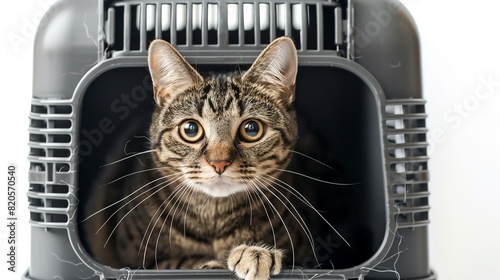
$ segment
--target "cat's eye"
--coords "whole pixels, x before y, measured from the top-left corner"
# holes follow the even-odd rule
[[[240,126],[239,130],[239,134],[241,139],[247,142],[254,142],[259,140],[263,137],[265,129],[265,128],[264,124],[260,121],[255,119],[251,119],[244,121]]]
[[[181,124],[178,128],[180,137],[185,141],[190,143],[194,143],[199,141],[203,138],[204,134],[204,132],[203,128],[200,124],[200,123],[194,120],[187,120],[181,123]]]

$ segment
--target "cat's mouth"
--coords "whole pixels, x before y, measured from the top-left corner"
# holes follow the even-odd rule
[[[236,182],[227,176],[221,175],[222,176],[217,175],[203,183],[195,185],[194,188],[210,196],[222,198],[223,197],[227,197],[231,195],[245,191],[249,188],[247,185],[237,182]]]

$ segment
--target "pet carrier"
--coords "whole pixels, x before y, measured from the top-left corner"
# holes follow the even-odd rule
[[[276,279],[435,279],[428,262],[428,185],[425,101],[421,92],[419,41],[414,22],[408,12],[399,2],[390,0],[359,0],[257,1],[235,0],[213,1],[122,0],[57,1],[41,22],[35,41],[33,94],[29,128],[30,164],[28,192],[31,228],[31,264],[23,279],[109,279],[231,279],[230,272],[222,270],[159,270],[114,268],[100,264],[89,254],[81,233],[82,214],[78,206],[92,201],[88,188],[106,165],[114,159],[105,153],[115,146],[126,147],[129,141],[120,137],[127,129],[144,136],[153,107],[152,87],[147,67],[147,46],[154,38],[163,38],[171,43],[199,70],[231,70],[248,68],[266,45],[279,36],[292,36],[297,48],[299,59],[295,106],[297,111],[300,133],[298,150],[337,169],[324,168],[313,161],[302,160],[302,173],[321,180],[302,179],[320,192],[313,201],[340,234],[327,229],[315,233],[316,258],[324,265],[317,266],[314,259],[304,259],[302,267],[283,271]],[[326,180],[354,184],[347,186],[329,186],[321,182]],[[349,241],[348,246],[340,236]]]

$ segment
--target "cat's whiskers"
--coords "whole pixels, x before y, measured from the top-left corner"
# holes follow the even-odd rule
[[[312,250],[314,258],[319,265],[319,260],[318,260],[314,246],[313,236],[310,230],[300,213],[294,205],[286,195],[275,187],[273,185],[277,184],[272,180],[261,177],[268,182],[266,190],[275,197],[281,203],[297,222],[297,223],[301,228],[305,234],[308,240]],[[279,193],[279,197],[275,192]],[[286,188],[285,190],[290,193]],[[288,206],[290,204],[291,208]]]
[[[100,166],[101,168],[104,167],[110,166],[121,162],[127,160],[144,154],[151,153],[157,151],[154,149],[149,150],[140,152],[134,153],[116,161]]]
[[[158,168],[153,168],[139,171],[133,172],[126,175],[122,176],[107,183],[98,187],[98,188],[102,188],[104,187],[112,184],[119,181],[131,176],[136,175],[147,172],[161,170],[164,168],[160,167],[156,167]]]
[[[168,206],[167,202],[170,202],[170,198],[176,194],[179,190],[180,189],[182,189],[182,183],[175,187],[170,195],[159,205],[157,210],[154,212],[146,229],[143,238],[142,238],[140,247],[138,251],[138,255],[142,249],[145,239],[146,236],[148,235],[148,238],[145,245],[145,251],[147,247],[147,246],[152,235],[154,231],[154,229],[158,221],[161,217],[163,214],[165,210],[162,210],[160,214],[160,209],[166,208]],[[154,221],[156,216],[156,221],[153,225],[153,219]],[[144,260],[142,261],[145,261],[145,257],[144,255]],[[151,228],[151,231],[148,230]],[[147,233],[149,232],[149,236]]]
[[[298,155],[299,155],[316,162],[332,170],[337,171],[339,171],[338,170],[319,160],[306,154],[299,152],[295,150],[289,150],[287,151]]]
[[[250,190],[248,191],[252,190],[256,198],[257,198],[260,200],[262,207],[263,208],[268,219],[273,237],[274,248],[277,248],[277,240],[275,231],[273,225],[272,220],[266,207],[264,202],[260,196],[258,190],[259,190],[259,186],[254,182],[252,181],[250,181],[251,185],[250,186]],[[273,211],[273,215],[275,218],[275,214]]]
[[[258,188],[254,188],[262,195],[258,197],[263,197],[268,204],[273,210],[282,223],[284,228],[287,233],[290,243],[290,245],[292,253],[292,263],[295,263],[295,250],[294,243],[292,239],[292,236],[288,228],[284,219],[276,208],[270,200],[265,194],[262,189]]]
[[[185,210],[183,222],[183,236],[186,237],[186,223],[187,219],[188,209],[186,201],[184,201],[184,205],[183,208],[185,207],[186,210]],[[195,190],[193,188],[189,188],[189,192],[187,196],[190,197],[192,196]],[[181,210],[182,212],[182,209]]]
[[[146,255],[148,246],[153,232],[157,227],[158,224],[163,217],[163,220],[160,227],[158,230],[158,236],[156,237],[155,244],[154,255],[155,265],[158,269],[158,247],[161,234],[170,214],[173,209],[177,209],[177,205],[180,199],[178,195],[179,193],[184,194],[188,188],[187,184],[185,182],[181,182],[174,190],[164,201],[170,203],[165,204],[161,212],[156,219],[154,224],[151,229],[151,233],[146,243],[145,248],[144,254]],[[170,226],[169,237],[169,243],[172,247],[172,224],[174,220],[174,215],[172,215],[172,222]],[[168,212],[166,216],[163,215],[172,201],[173,203]]]
[[[176,186],[175,187],[171,194],[163,201],[155,212],[150,221],[147,228],[151,227],[151,229],[147,235],[148,229],[146,230],[142,240],[141,243],[141,248],[142,248],[145,236],[148,235],[148,237],[145,241],[144,247],[143,262],[143,267],[146,264],[147,252],[150,241],[155,230],[156,226],[162,217],[170,202],[171,202],[170,198],[174,196],[185,188],[185,184],[182,182]],[[161,235],[161,231],[157,234]],[[159,211],[160,209],[164,209],[160,212]],[[158,214],[158,215],[155,219],[156,214]],[[138,252],[142,251],[141,250],[140,248]],[[153,220],[155,221],[153,225]]]
[[[307,178],[308,179],[316,181],[322,183],[330,185],[343,186],[349,186],[358,185],[361,183],[340,183],[323,180],[298,172],[290,170],[284,169],[277,168],[273,169],[278,171],[292,174]]]
[[[204,196],[206,197],[205,202],[204,200],[203,204],[205,208],[209,203],[210,200],[214,198],[213,197],[209,195]]]
[[[145,201],[157,193],[164,189],[168,187],[175,182],[182,178],[182,176],[178,176],[178,177],[161,183],[142,193],[135,198],[126,203],[113,213],[104,224],[106,224],[111,218],[113,216],[120,210],[137,198],[153,189],[154,188],[158,188],[158,189],[135,205],[130,210],[126,212],[116,224],[113,229],[110,233],[104,245],[104,247],[106,246],[109,241],[111,237],[118,227],[123,220],[134,210]],[[102,229],[103,225],[99,230]]]
[[[234,193],[230,193],[228,197],[230,201],[231,207],[231,209],[235,210],[233,209],[235,209],[234,202],[235,198],[235,194]],[[233,213],[234,215],[234,212]]]
[[[314,208],[314,207],[302,194],[287,183],[277,177],[268,174],[264,174],[262,175],[267,176],[269,181],[279,185],[281,187],[288,191],[290,193],[301,202],[305,205],[310,208]]]
[[[266,175],[274,180],[275,180],[281,183],[279,185],[291,193],[316,213],[333,231],[351,248],[352,248],[350,244],[331,224],[320,212],[320,211],[315,208],[303,195],[290,185],[287,183],[277,178],[270,175],[264,174]]]
[[[274,246],[271,248],[275,253],[282,250],[278,250],[278,242],[276,237],[276,233],[274,229],[273,223],[266,206],[264,202],[261,197],[262,196],[266,197],[266,202],[275,210],[272,213],[274,219],[278,215],[285,229],[288,234],[288,240],[290,240],[292,255],[293,262],[295,262],[295,251],[292,239],[290,233],[279,212],[274,208],[272,204],[257,184],[258,181],[250,181],[250,189],[253,190],[254,195],[259,199],[266,214],[273,237],[273,242]],[[293,267],[292,269],[292,275],[293,273]],[[259,183],[259,185],[261,184],[263,183]]]
[[[184,210],[183,223],[183,236],[185,239],[186,235],[186,225],[188,209],[189,207],[188,198],[192,196],[195,192],[194,188],[188,187],[187,188],[185,192],[181,193],[179,207],[181,202],[182,204],[182,205],[179,212],[179,216]],[[172,228],[173,223],[173,219],[171,225]],[[173,215],[174,217],[175,213],[175,211]]]
[[[127,199],[148,186],[158,181],[163,180],[167,178],[181,174],[181,172],[177,173],[176,173],[161,177],[158,178],[138,188],[138,189],[119,200],[105,207],[104,207],[90,215],[81,221],[84,222],[88,220],[98,214],[118,204]],[[160,185],[157,185],[147,190],[149,191],[153,189],[158,187]],[[136,198],[143,194],[147,192],[148,191],[145,191],[137,196]],[[101,230],[104,225],[96,232],[97,233]],[[116,210],[113,215],[117,213]],[[109,218],[106,222],[111,218],[110,216]],[[131,200],[132,202],[135,198]]]
[[[179,207],[182,203],[183,206],[179,212],[182,212],[183,207],[186,205],[187,200],[184,199],[184,197],[191,193],[192,189],[186,183],[185,186],[183,184],[182,192],[180,192],[174,204],[167,214],[161,227],[160,232],[162,231],[164,226],[167,219],[170,215],[171,211],[174,210],[170,223],[169,234],[169,244],[173,244],[171,239],[174,220]],[[160,244],[159,243],[159,235],[157,241],[156,245]],[[184,236],[185,238],[185,233]]]
[[[307,238],[311,246],[311,249],[313,253],[315,260],[319,263],[316,253],[314,249],[314,243],[313,236],[309,228],[297,209],[287,196],[277,188],[274,185],[280,186],[276,182],[264,177],[260,177],[268,183],[266,185],[263,182],[262,185],[267,187],[266,189],[274,196],[279,200],[297,222],[306,235]],[[282,188],[289,193],[290,193],[286,188]],[[276,191],[280,196],[276,195]],[[260,179],[255,179],[258,180]]]
[[[182,182],[178,187],[178,190],[174,196],[175,201],[164,218],[163,216],[164,212],[167,208],[168,204],[167,204],[157,220],[154,226],[157,224],[161,217],[163,217],[163,220],[162,224],[159,229],[158,234],[155,245],[154,255],[155,259],[155,265],[158,269],[158,247],[160,243],[161,234],[171,212],[174,210],[171,219],[169,233],[169,243],[172,247],[172,232],[173,224],[179,203],[182,202],[182,198],[186,192],[190,189],[186,182]],[[178,195],[176,194],[181,193]]]
[[[246,190],[245,188],[245,194],[247,198],[247,202],[250,210],[250,219],[249,223],[250,227],[252,225],[253,217],[253,208],[257,206],[256,201],[254,201],[252,194],[256,194],[255,193],[250,191],[251,190],[247,188]]]

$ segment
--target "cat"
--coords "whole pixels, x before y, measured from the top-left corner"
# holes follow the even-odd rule
[[[271,42],[261,53],[246,72],[212,73],[201,76],[170,43],[157,38],[149,46],[148,63],[153,85],[155,106],[148,138],[151,143],[150,157],[137,162],[131,170],[126,182],[121,178],[107,179],[106,194],[95,195],[90,206],[85,210],[84,235],[89,253],[99,262],[114,267],[169,269],[228,269],[241,279],[266,279],[281,272],[286,267],[292,267],[307,255],[311,256],[312,240],[307,223],[290,200],[297,198],[308,206],[297,191],[291,188],[291,174],[284,172],[290,162],[298,135],[296,116],[294,108],[295,84],[298,67],[297,51],[291,38],[281,37]]]

